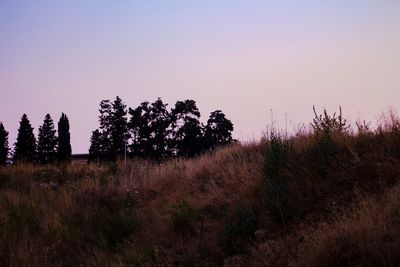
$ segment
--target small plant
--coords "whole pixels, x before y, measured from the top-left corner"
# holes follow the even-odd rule
[[[313,105],[313,109],[315,116],[311,125],[314,131],[315,141],[314,146],[312,150],[312,159],[316,173],[321,177],[325,177],[327,174],[326,172],[332,159],[338,152],[338,148],[333,139],[333,135],[336,134],[338,135],[346,133],[349,128],[346,119],[343,118],[342,114],[342,110],[339,105],[339,113],[338,117],[335,112],[333,115],[329,115],[326,109],[324,109],[323,114],[318,115],[314,106]]]
[[[240,254],[247,253],[246,245],[254,236],[254,232],[258,229],[257,218],[257,213],[253,207],[243,207],[236,210],[232,216],[226,220],[225,225],[225,231],[226,235],[225,242],[225,249],[227,254],[230,255]]]
[[[197,211],[195,209],[191,204],[184,200],[174,204],[171,208],[170,213],[172,225],[173,230],[175,234],[181,238],[183,255],[185,257],[185,239],[190,236],[194,234],[194,224],[198,217]]]
[[[279,136],[274,132],[272,132],[266,148],[265,155],[264,171],[265,175],[265,200],[269,214],[284,224],[286,220],[293,217],[293,210],[290,195],[288,191],[286,178],[283,173],[288,164],[289,157],[292,150],[291,145],[288,140]]]

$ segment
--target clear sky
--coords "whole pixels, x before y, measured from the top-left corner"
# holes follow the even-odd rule
[[[284,125],[284,113],[288,113],[289,120],[295,122],[308,122],[313,118],[312,105],[333,110],[341,104],[345,114],[353,120],[360,117],[373,121],[380,112],[390,107],[400,109],[400,1],[366,0],[305,1],[299,0],[259,1],[209,0],[194,1],[154,0],[133,1],[79,0],[58,1],[50,0],[0,0],[0,119],[10,133],[10,144],[14,144],[21,114],[27,113],[35,129],[35,135],[47,112],[57,121],[63,111],[70,117],[73,152],[87,152],[91,131],[97,128],[98,105],[101,100],[120,96],[128,106],[135,107],[144,100],[154,101],[158,96],[171,105],[177,100],[196,99],[204,122],[212,110],[221,109],[234,122],[236,139],[243,140],[257,139],[270,121],[269,109],[273,109],[277,122]]]

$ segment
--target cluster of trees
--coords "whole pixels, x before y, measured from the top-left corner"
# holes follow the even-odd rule
[[[233,142],[232,136],[233,126],[232,122],[219,110],[212,112],[206,124],[200,123],[200,113],[194,100],[177,101],[174,107],[168,110],[166,105],[159,97],[154,103],[144,102],[134,109],[126,107],[121,98],[117,96],[114,101],[104,100],[100,102],[99,128],[92,132],[91,143],[89,151],[90,160],[114,160],[125,155],[150,159],[158,161],[171,157],[191,157],[213,149],[218,146],[226,145]]]
[[[31,124],[26,114],[23,114],[18,131],[17,139],[12,157],[14,162],[32,162],[44,164],[58,162],[62,162],[69,161],[71,157],[70,130],[68,117],[63,112],[58,123],[58,138],[57,136],[53,120],[49,114],[46,115],[43,124],[39,127],[38,140],[36,140]],[[8,133],[4,128],[3,124],[0,121],[0,164],[3,165],[7,164],[10,159],[10,149],[8,143]]]

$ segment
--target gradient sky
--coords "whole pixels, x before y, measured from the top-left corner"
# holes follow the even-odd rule
[[[135,107],[144,100],[154,101],[158,96],[171,105],[177,100],[196,99],[204,122],[212,110],[221,109],[234,122],[236,139],[243,140],[257,139],[270,121],[269,109],[273,109],[277,122],[283,125],[286,111],[291,122],[308,122],[313,118],[312,105],[334,111],[341,104],[345,115],[353,120],[362,118],[373,121],[380,112],[392,107],[398,110],[400,106],[400,1],[369,0],[309,1],[237,1],[227,0],[193,1],[153,0],[133,1],[71,0],[65,1],[43,0],[0,0],[0,119],[10,133],[9,142],[13,145],[22,113],[27,113],[35,129],[35,135],[46,113],[50,113],[56,122],[63,111],[70,117],[73,153],[87,152],[91,131],[98,127],[98,105],[101,100],[120,96],[128,106]]]

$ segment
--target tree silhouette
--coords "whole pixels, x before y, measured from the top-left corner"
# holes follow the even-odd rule
[[[202,152],[202,147],[201,142],[203,135],[201,125],[199,121],[200,113],[198,109],[194,100],[177,101],[175,106],[171,113],[172,113],[172,128],[173,128],[171,141],[170,141],[174,155],[179,156],[191,157],[201,152]]]
[[[232,137],[233,125],[231,121],[225,117],[225,114],[220,110],[216,110],[210,114],[210,116],[205,127],[204,140],[204,144],[207,149],[215,149],[217,146],[226,145],[233,141]]]
[[[58,123],[58,152],[57,150],[58,155],[58,159],[61,163],[62,162],[70,161],[72,150],[71,152],[70,135],[70,127],[68,118],[63,112]]]
[[[54,128],[54,124],[50,114],[46,114],[43,125],[39,127],[38,143],[37,150],[38,161],[43,164],[54,162],[57,154],[56,149],[57,142],[56,131]]]
[[[144,158],[150,157],[150,151],[152,151],[151,138],[151,129],[150,122],[151,124],[150,111],[150,105],[147,101],[140,104],[137,108],[133,109],[129,108],[130,121],[128,125],[131,136],[132,143],[130,146],[130,150],[132,155]]]
[[[151,146],[150,157],[155,160],[159,162],[166,158],[171,154],[168,148],[168,140],[167,142],[168,129],[171,123],[171,117],[169,112],[166,108],[168,104],[164,104],[160,97],[156,101],[151,104],[150,109],[150,123],[151,135],[150,144]]]
[[[123,157],[127,144],[129,136],[128,134],[127,119],[127,111],[126,106],[123,102],[122,99],[117,96],[112,105],[110,124],[109,131],[110,129],[111,142],[110,153],[114,159],[117,157]]]
[[[98,161],[102,159],[104,152],[103,154],[102,145],[102,135],[98,129],[96,129],[96,130],[92,132],[92,136],[90,142],[91,142],[89,150],[89,161]]]
[[[35,160],[36,152],[36,140],[33,131],[33,129],[30,123],[26,114],[23,114],[20,122],[20,126],[18,132],[17,140],[15,144],[14,161],[16,162],[20,161],[25,162],[32,162]]]
[[[5,129],[1,121],[0,123],[0,165],[6,165],[8,161],[9,152],[8,139],[8,133]]]
[[[118,156],[123,156],[125,149],[125,145],[127,144],[129,136],[128,133],[127,113],[126,106],[118,95],[114,101],[106,100],[101,101],[99,110],[100,114],[99,119],[100,125],[100,129],[93,132],[91,143],[92,143],[89,153],[100,153],[97,155],[91,155],[91,157],[95,157],[104,160],[116,160]],[[101,145],[100,147],[95,143],[99,141]]]

